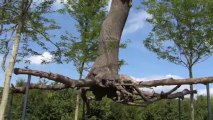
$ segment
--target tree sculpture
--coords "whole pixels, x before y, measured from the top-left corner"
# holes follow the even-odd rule
[[[213,77],[200,78],[188,79],[172,79],[172,78],[160,80],[146,81],[136,81],[128,76],[120,75],[118,73],[119,66],[118,62],[118,58],[120,38],[131,6],[131,0],[112,0],[111,8],[107,17],[104,21],[100,33],[99,41],[98,45],[99,52],[98,56],[95,61],[92,68],[88,74],[86,78],[78,80],[72,79],[68,77],[62,75],[34,70],[17,68],[13,69],[15,74],[27,74],[40,77],[47,78],[56,82],[64,83],[53,86],[49,85],[43,85],[31,84],[29,89],[54,90],[58,90],[70,88],[84,88],[81,94],[83,99],[89,108],[89,101],[86,96],[86,91],[92,91],[94,95],[96,100],[101,100],[105,96],[106,96],[116,102],[124,104],[139,106],[145,106],[150,104],[156,101],[163,99],[183,98],[187,94],[196,93],[196,90],[190,91],[186,89],[181,92],[173,93],[180,85],[187,84],[191,84],[206,83],[213,82]],[[178,85],[166,93],[163,92],[159,93],[143,91],[143,87],[152,87],[161,86],[164,85]],[[19,93],[24,93],[26,88],[22,87],[13,87],[13,91]]]

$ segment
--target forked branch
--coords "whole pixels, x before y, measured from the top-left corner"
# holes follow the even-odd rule
[[[190,79],[171,79],[173,78],[159,80],[147,81],[136,81],[133,79],[127,76],[120,75],[120,77],[116,77],[113,81],[112,78],[107,79],[107,76],[101,79],[100,77],[98,82],[95,78],[93,79],[87,79],[89,78],[78,80],[72,79],[68,77],[58,74],[50,73],[34,70],[15,68],[14,71],[15,74],[25,74],[32,75],[49,79],[64,84],[48,85],[30,84],[29,88],[31,89],[52,90],[60,90],[70,88],[82,88],[86,87],[90,89],[86,89],[92,91],[94,95],[96,100],[100,100],[103,98],[102,97],[106,96],[116,102],[124,104],[140,106],[146,106],[154,102],[164,99],[184,98],[185,95],[189,94],[196,93],[196,91],[190,91],[186,89],[181,92],[173,93],[182,85],[197,84],[199,83],[204,84],[213,82],[213,77],[198,78]],[[178,85],[166,93],[163,92],[159,93],[151,93],[143,90],[142,88],[147,87],[151,87],[162,86],[165,85]],[[12,88],[14,92],[18,93],[22,93],[26,92],[24,87],[15,87],[13,86]],[[81,92],[83,93],[82,95],[84,99],[87,104],[88,109],[89,108],[89,104],[88,100],[86,96],[86,92]],[[102,83],[101,85],[98,83]]]

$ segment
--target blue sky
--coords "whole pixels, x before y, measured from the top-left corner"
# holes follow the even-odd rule
[[[131,41],[128,45],[126,49],[121,49],[119,57],[125,60],[127,64],[122,67],[120,73],[131,76],[138,80],[162,79],[166,77],[183,78],[188,78],[188,73],[187,69],[183,67],[169,62],[165,60],[160,59],[159,60],[155,54],[147,50],[143,45],[143,41],[147,36],[151,30],[152,26],[146,22],[146,18],[152,17],[143,10],[136,10],[137,5],[139,5],[138,1],[135,0],[132,7],[122,36],[122,41],[130,40]],[[53,63],[45,65],[41,65],[39,61],[40,59],[48,59],[51,61],[52,56],[47,52],[43,50],[43,56],[47,57],[45,58],[41,56],[29,56],[29,58],[25,58],[33,61],[29,68],[48,72],[57,73],[68,76],[72,78],[78,78],[78,74],[72,64],[57,64]],[[55,15],[51,15],[51,18],[54,18],[62,27],[61,31],[53,32],[57,37],[54,39],[58,39],[59,36],[67,30],[73,33],[75,35],[79,35],[76,31],[75,25],[75,21],[68,15],[62,15],[59,14]],[[213,76],[213,72],[212,68],[213,62],[213,57],[210,58],[203,62],[195,65],[194,70],[194,77],[198,77]],[[27,78],[27,75],[12,75],[12,84],[19,78]],[[205,85],[196,85],[196,87],[199,91],[199,94],[205,94]],[[0,86],[3,86],[4,74],[2,70],[0,70]],[[155,90],[159,91],[163,89],[166,90],[172,86],[168,87],[160,87]],[[17,67],[23,68],[23,63],[17,63],[16,66]],[[33,76],[33,82],[37,82],[39,78]],[[59,2],[53,7],[58,8],[60,7]],[[183,86],[181,89],[187,88],[187,86]],[[211,85],[211,90],[213,94],[213,88]],[[0,61],[1,63],[1,58]]]

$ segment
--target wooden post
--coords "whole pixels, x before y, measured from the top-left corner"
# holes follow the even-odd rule
[[[11,112],[12,110],[13,97],[13,92],[11,92],[10,103],[9,102],[8,115],[8,120],[11,120],[12,116]]]
[[[25,120],[26,114],[26,109],[28,97],[29,92],[29,88],[31,79],[31,75],[28,75],[28,79],[26,85],[26,89],[24,98],[24,102],[22,114],[22,120]]]
[[[206,84],[207,95],[207,99],[208,113],[208,120],[212,120],[211,115],[211,109],[210,96],[209,83]]]
[[[179,120],[181,120],[181,98],[178,98],[178,104],[179,116]]]

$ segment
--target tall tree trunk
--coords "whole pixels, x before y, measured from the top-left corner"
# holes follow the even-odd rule
[[[194,120],[194,94],[192,94],[194,93],[190,94],[190,101],[191,115],[191,120]],[[192,67],[190,64],[189,71],[189,77],[192,78],[193,78],[193,74]],[[190,85],[190,91],[193,91],[193,85]]]
[[[112,0],[111,7],[109,13],[107,17],[104,21],[101,29],[99,39],[98,54],[99,54],[94,63],[92,68],[87,76],[87,78],[97,81],[98,85],[100,86],[92,86],[91,89],[96,97],[96,100],[101,100],[107,93],[108,95],[107,96],[111,98],[115,97],[114,94],[116,94],[116,91],[110,91],[106,88],[105,84],[105,80],[110,80],[108,79],[116,80],[118,77],[119,61],[118,57],[119,51],[119,46],[121,35],[127,19],[131,5],[130,4],[131,0]]]
[[[3,92],[1,101],[0,110],[0,120],[4,120],[4,116],[6,107],[7,105],[9,93],[10,84],[11,80],[12,73],[15,65],[16,59],[18,53],[19,45],[21,37],[21,33],[22,31],[23,25],[27,16],[28,11],[32,3],[32,0],[23,0],[19,2],[21,2],[20,9],[21,9],[20,13],[17,17],[18,19],[17,23],[15,39],[13,44],[12,53],[11,57],[9,61],[9,66],[6,71],[5,73],[4,84]]]
[[[119,66],[118,63],[119,59],[118,58],[119,50],[119,46],[120,40],[124,26],[126,22],[130,8],[130,4],[131,0],[112,0],[111,7],[109,13],[107,17],[104,21],[102,25],[102,26],[99,39],[99,55],[96,59],[92,69],[88,75],[87,77],[97,78],[101,78],[106,76],[117,75]]]
[[[82,120],[85,120],[85,103],[86,102],[82,101]]]
[[[5,73],[4,84],[3,92],[1,101],[0,110],[0,120],[4,120],[4,115],[8,100],[9,91],[11,78],[13,70],[15,65],[16,57],[18,52],[19,44],[21,36],[22,23],[20,22],[17,27],[16,30],[16,34],[15,39],[12,50],[12,54],[9,62],[9,66]]]
[[[79,93],[77,93],[76,102],[75,113],[74,120],[78,120],[78,116],[79,106],[79,97],[80,97]],[[79,69],[79,79],[82,79],[84,68],[85,63],[83,62],[82,61],[81,66]]]
[[[76,101],[75,114],[74,120],[78,120],[78,116],[79,106],[79,94],[77,94]]]

